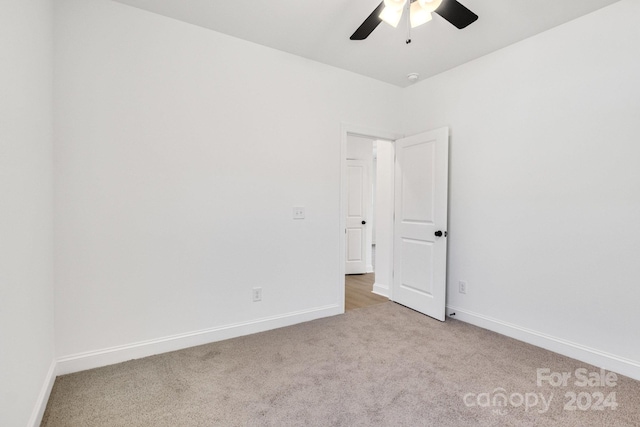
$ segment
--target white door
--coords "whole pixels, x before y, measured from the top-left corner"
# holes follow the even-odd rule
[[[401,304],[442,321],[445,321],[446,288],[447,216],[448,168],[448,127],[396,140],[394,248],[394,274],[392,299]]]
[[[347,160],[347,207],[346,230],[346,261],[345,274],[361,274],[366,273],[366,253],[367,241],[366,234],[367,210],[370,203],[369,196],[369,169],[366,161],[356,160]]]

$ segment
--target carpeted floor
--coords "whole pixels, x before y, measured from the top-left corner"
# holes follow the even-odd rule
[[[441,323],[391,302],[354,310],[344,315],[69,375],[57,377],[43,421],[42,426],[436,426],[640,426],[640,383],[619,375],[615,384],[578,386],[584,373],[595,383],[600,370],[580,362],[453,320]],[[571,374],[565,385],[551,386],[546,379],[537,385],[537,369],[547,368],[546,378],[557,379],[564,372]]]

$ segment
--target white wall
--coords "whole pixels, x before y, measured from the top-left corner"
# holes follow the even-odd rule
[[[372,226],[372,245],[376,245],[376,204],[377,182],[377,160],[375,151],[377,142],[374,140],[374,154],[372,164],[372,186],[372,198],[371,202],[372,216],[371,222]]]
[[[640,343],[637,333],[640,322],[640,261],[640,143],[640,57],[638,53],[640,1],[626,0],[410,87],[405,92],[405,133],[410,134],[447,125],[451,128],[449,279],[448,305],[463,319],[553,348],[553,338],[559,339],[558,351],[614,367],[640,379]],[[457,293],[458,280],[468,280],[467,295]]]
[[[347,159],[362,160],[372,163],[373,159],[373,147],[374,139],[355,135],[348,135],[347,142]]]
[[[341,122],[392,130],[400,128],[400,121],[391,120],[379,103],[399,105],[401,92],[397,87],[106,0],[62,0],[56,3],[55,108],[55,159],[56,305],[57,351],[62,360],[72,361],[104,350],[118,352],[121,346],[173,336],[328,308],[323,314],[340,312],[339,261]],[[306,220],[292,221],[292,206],[306,206]],[[263,302],[251,303],[251,287],[263,287]]]
[[[52,6],[49,0],[28,1],[12,0],[0,2],[0,348],[0,426],[23,426],[39,423],[39,403],[46,399],[53,373],[54,348],[53,313],[52,202]]]
[[[394,225],[393,221],[394,207],[394,181],[395,153],[393,143],[389,141],[377,140],[376,183],[376,251],[374,292],[387,297],[391,297],[393,262],[393,235]]]

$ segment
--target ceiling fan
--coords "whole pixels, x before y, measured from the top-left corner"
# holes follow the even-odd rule
[[[354,40],[363,40],[367,38],[379,24],[383,21],[395,27],[397,26],[406,8],[408,12],[407,14],[411,28],[421,25],[431,20],[431,13],[435,12],[453,25],[459,29],[463,29],[478,19],[478,16],[456,0],[384,0],[380,4],[365,20],[349,39]]]

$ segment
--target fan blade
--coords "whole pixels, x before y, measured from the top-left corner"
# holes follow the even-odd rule
[[[363,40],[367,38],[380,23],[382,20],[378,17],[384,8],[384,2],[381,2],[379,6],[373,11],[353,34],[350,38],[350,40]]]
[[[440,6],[434,12],[438,14],[455,26],[459,29],[463,29],[478,19],[478,16],[456,0],[444,0]]]

